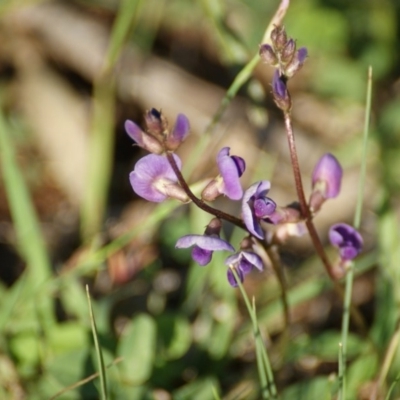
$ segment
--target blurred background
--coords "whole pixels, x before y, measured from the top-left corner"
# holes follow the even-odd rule
[[[278,1],[241,0],[71,0],[65,1],[3,0],[0,5],[0,180],[0,397],[6,399],[99,399],[97,379],[69,388],[97,371],[84,284],[89,284],[99,336],[106,364],[111,399],[214,399],[213,389],[224,399],[259,399],[251,325],[237,293],[227,285],[223,257],[215,254],[212,264],[203,269],[192,264],[189,251],[174,250],[176,239],[187,233],[202,233],[211,217],[191,206],[169,202],[156,206],[136,197],[127,179],[137,160],[147,153],[132,144],[123,127],[126,118],[142,125],[144,111],[153,107],[164,112],[172,127],[178,113],[184,113],[191,123],[191,135],[178,152],[183,161],[183,172],[191,185],[216,174],[215,157],[221,147],[228,146],[248,162],[242,181],[245,187],[262,178],[272,181],[271,197],[281,206],[297,200],[281,113],[273,103],[270,91],[273,69],[260,62],[232,100],[221,110],[221,102],[238,73],[257,53],[267,26],[279,5]],[[400,4],[399,0],[293,0],[283,21],[289,35],[308,48],[309,57],[303,69],[288,83],[293,101],[293,121],[306,194],[310,193],[310,173],[321,154],[330,151],[341,161],[345,172],[340,197],[327,203],[315,221],[324,244],[330,224],[340,221],[352,223],[358,190],[368,66],[373,68],[373,103],[362,223],[365,251],[358,263],[353,300],[363,314],[371,341],[351,326],[349,399],[368,399],[388,345],[397,327],[400,297],[399,242],[400,141],[399,30]],[[261,326],[275,372],[278,389],[284,399],[330,399],[336,371],[342,307],[307,238],[295,238],[279,249],[290,298],[292,319],[290,344],[280,341],[283,320],[278,281],[268,266],[263,273],[252,274],[245,287],[256,298]],[[241,204],[219,200],[215,205],[238,216]],[[244,234],[227,225],[224,233],[236,247]],[[389,386],[400,367],[396,355],[386,380]]]

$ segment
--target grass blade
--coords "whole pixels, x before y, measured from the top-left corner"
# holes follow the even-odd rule
[[[89,310],[90,314],[90,318],[91,326],[95,347],[97,359],[98,360],[99,372],[101,391],[101,400],[107,400],[107,395],[106,376],[105,367],[102,353],[98,339],[96,325],[93,312],[90,296],[88,285],[86,285],[86,290]]]
[[[51,266],[44,238],[42,234],[40,224],[26,184],[23,177],[21,170],[17,163],[14,146],[10,137],[11,130],[5,120],[4,115],[0,111],[0,137],[1,165],[7,198],[17,238],[16,244],[19,252],[27,264],[28,270],[28,279],[30,288],[34,290],[41,284],[46,281],[51,277]],[[37,304],[45,326],[49,324],[53,321],[52,301],[47,295],[40,295],[40,300]]]
[[[349,328],[350,316],[350,310],[354,273],[354,264],[351,263],[347,272],[346,277],[345,290],[344,307],[342,319],[342,326],[341,357],[339,357],[339,380],[340,384],[339,391],[339,400],[343,400],[346,399],[346,374],[347,352],[347,340]],[[363,138],[363,152],[361,168],[361,173],[356,210],[354,218],[354,227],[359,230],[361,218],[363,197],[366,173],[367,151],[370,115],[371,111],[372,85],[372,67],[369,67],[368,74],[367,92],[366,101],[366,108]]]

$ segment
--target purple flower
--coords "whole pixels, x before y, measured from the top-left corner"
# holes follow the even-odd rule
[[[274,100],[277,106],[284,111],[289,111],[291,107],[291,101],[289,93],[286,86],[286,78],[280,74],[279,70],[277,69],[274,74],[272,84],[272,91],[274,98]]]
[[[161,202],[170,197],[177,199],[184,202],[188,201],[187,195],[182,188],[178,185],[176,176],[166,157],[160,155],[150,154],[138,160],[135,166],[129,177],[132,187],[136,194],[149,201],[154,202]],[[174,154],[174,158],[179,169],[181,168],[181,161],[178,156]]]
[[[163,152],[163,148],[161,143],[154,137],[146,133],[136,124],[130,120],[126,120],[124,125],[127,133],[138,145],[151,153],[159,154]]]
[[[194,246],[192,252],[192,257],[199,265],[204,266],[208,264],[211,260],[213,251],[218,251],[222,250],[234,252],[234,248],[227,242],[216,235],[211,236],[205,235],[187,235],[180,238],[177,242],[175,246],[177,248],[188,248]]]
[[[202,192],[202,198],[207,201],[212,201],[222,193],[232,200],[240,200],[243,195],[243,190],[239,179],[245,170],[245,163],[244,159],[238,156],[229,156],[230,147],[224,147],[219,152],[217,156],[217,162],[220,173],[219,177],[211,181]]]
[[[339,194],[340,190],[343,171],[341,166],[337,159],[330,153],[326,153],[320,158],[315,167],[313,171],[312,178],[312,185],[313,191],[319,191],[325,199],[330,198],[334,198]]]
[[[353,260],[361,251],[363,246],[363,240],[361,235],[356,229],[351,226],[344,223],[339,223],[332,226],[329,231],[329,240],[333,246],[338,247],[340,254],[340,258],[345,261]]]
[[[241,282],[243,282],[244,278],[254,267],[261,271],[263,270],[263,264],[261,259],[258,255],[253,252],[249,251],[243,251],[243,250],[230,256],[225,260],[225,264],[230,267],[227,272],[227,279],[231,286],[235,287],[239,286],[232,270],[234,268]]]
[[[217,162],[223,181],[221,192],[231,199],[234,200],[238,200],[242,198],[243,192],[239,178],[241,177],[245,170],[245,163],[244,159],[238,156],[230,156],[229,153],[230,147],[224,147],[219,151],[217,158]]]
[[[242,203],[242,217],[245,224],[250,233],[260,239],[264,239],[264,233],[259,222],[260,219],[266,218],[274,212],[276,208],[275,202],[266,196],[270,188],[270,181],[260,181],[252,185],[245,191]]]
[[[190,131],[190,126],[188,118],[183,114],[178,114],[175,124],[171,132],[167,135],[166,146],[169,150],[176,150],[180,145],[184,141],[188,135]]]

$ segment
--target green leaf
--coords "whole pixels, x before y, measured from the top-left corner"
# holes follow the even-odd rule
[[[156,335],[157,331],[156,324],[153,318],[146,314],[140,314],[134,318],[127,326],[118,346],[117,354],[123,357],[124,361],[120,365],[121,370],[124,379],[132,384],[141,384],[150,378],[152,372],[155,355],[156,343]]]
[[[183,315],[169,314],[162,314],[157,320],[157,324],[159,335],[159,340],[161,348],[160,354],[162,354],[163,358],[167,360],[172,360],[180,358],[187,352],[192,342],[192,334],[190,325],[187,319]]]

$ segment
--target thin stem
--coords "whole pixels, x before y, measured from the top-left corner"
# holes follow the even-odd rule
[[[204,201],[196,197],[189,187],[179,169],[171,152],[167,152],[166,155],[169,162],[172,168],[176,175],[181,186],[184,190],[188,196],[198,207],[204,211],[217,217],[218,218],[226,220],[239,227],[246,231],[248,231],[243,221],[236,217],[214,208],[205,203]]]
[[[305,223],[316,251],[324,265],[325,268],[332,281],[335,281],[335,278],[332,267],[328,259],[312,220],[312,216],[305,197],[297,154],[291,119],[289,112],[284,112],[284,118],[288,141],[292,166],[294,175],[296,189],[300,205],[300,209],[305,219]]]
[[[312,221],[312,215],[308,206],[305,196],[302,181],[300,168],[298,160],[290,113],[288,112],[284,112],[284,119],[287,135],[291,160],[294,176],[296,189],[299,200],[301,211],[305,220],[306,226],[310,235],[313,245],[325,268],[332,282],[337,293],[344,299],[344,293],[342,288],[338,283],[333,272],[333,269],[326,254],[315,227]],[[365,335],[367,335],[367,329],[363,318],[360,312],[354,305],[350,305],[350,313],[361,332]]]

